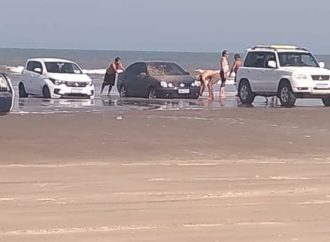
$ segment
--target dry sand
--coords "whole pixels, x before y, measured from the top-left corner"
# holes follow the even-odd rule
[[[178,112],[138,111],[95,114],[11,115],[0,117],[0,133],[0,241],[39,242],[59,241],[63,242],[130,241],[180,241],[273,242],[291,241],[316,242],[330,242],[330,171],[329,128],[330,112],[327,108],[293,109],[224,109],[217,111],[182,111]]]

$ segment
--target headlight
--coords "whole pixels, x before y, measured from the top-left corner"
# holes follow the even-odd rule
[[[164,81],[161,81],[160,83],[161,87],[166,88],[168,87],[168,83]]]
[[[293,75],[294,80],[295,79],[302,80],[306,80],[307,79],[307,75],[303,74],[296,73],[294,74]]]
[[[63,81],[51,78],[48,79],[55,85],[60,85],[66,83]]]
[[[190,85],[193,87],[199,87],[200,86],[200,82],[196,80],[197,81],[195,81]]]
[[[88,84],[89,86],[93,86],[93,82],[91,81],[92,82],[88,82]]]
[[[172,83],[168,83],[168,87],[171,88],[175,87],[174,86],[174,84]]]

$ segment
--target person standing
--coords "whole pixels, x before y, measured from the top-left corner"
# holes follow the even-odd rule
[[[240,54],[235,54],[234,56],[234,60],[229,76],[230,78],[234,72],[235,74],[235,84],[237,81],[236,79],[238,71],[242,64],[242,62]],[[239,97],[238,93],[237,92],[236,97]]]
[[[234,56],[234,60],[229,76],[230,78],[232,74],[235,73],[235,78],[237,75],[237,73],[239,69],[241,66],[242,62],[240,54],[235,54]]]
[[[112,88],[115,85],[116,75],[122,72],[124,69],[123,65],[120,58],[118,57],[117,57],[114,62],[110,65],[106,71],[103,83],[102,82],[101,94],[100,92],[101,96],[103,92],[105,87],[109,85],[108,95],[110,95]]]
[[[220,99],[225,98],[225,93],[226,81],[228,77],[229,67],[228,56],[228,51],[226,50],[225,49],[222,53],[222,57],[220,61],[220,77],[221,81],[220,94]]]

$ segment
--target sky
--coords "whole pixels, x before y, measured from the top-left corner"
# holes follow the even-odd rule
[[[161,51],[206,52],[218,52],[224,49],[234,52],[242,51],[257,44],[293,44],[308,48],[319,54],[330,54],[330,19],[329,15],[330,1],[326,0],[315,0],[311,1],[303,0],[211,0],[193,1],[187,0],[24,0],[0,0],[0,29],[1,33],[0,48],[39,48],[64,49],[117,50]]]

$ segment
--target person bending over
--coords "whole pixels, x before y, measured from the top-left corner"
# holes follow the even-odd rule
[[[217,83],[219,79],[219,72],[217,71],[207,70],[205,71],[199,75],[198,79],[200,82],[201,83],[200,88],[200,96],[202,96],[206,88],[207,82],[210,83]],[[210,97],[210,94],[209,95]]]

